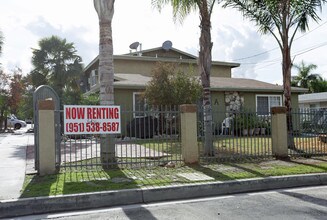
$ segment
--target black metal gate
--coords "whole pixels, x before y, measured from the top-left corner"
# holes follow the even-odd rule
[[[178,108],[166,107],[156,108],[152,107],[150,110],[136,111],[127,107],[121,106],[121,134],[117,135],[113,138],[115,150],[114,160],[101,157],[101,135],[80,134],[80,135],[63,135],[61,145],[61,163],[59,167],[65,169],[79,169],[83,168],[92,169],[96,169],[99,167],[109,167],[131,168],[161,166],[172,166],[182,163],[181,148],[181,142],[179,133],[180,127],[179,117],[180,113]]]
[[[322,108],[320,109],[293,109],[288,118],[292,123],[293,131],[291,135],[288,135],[288,143],[293,143],[289,147],[289,155],[294,156],[323,156],[327,155],[327,109]]]

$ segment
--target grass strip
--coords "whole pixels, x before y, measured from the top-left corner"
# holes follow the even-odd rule
[[[187,166],[177,166],[173,168],[161,167],[130,169],[114,169],[80,170],[79,171],[69,170],[62,171],[57,174],[45,176],[31,175],[26,175],[21,197],[24,198],[28,197],[51,196],[90,192],[95,192],[111,190],[116,190],[136,188],[143,188],[159,186],[175,185],[191,183],[234,180],[251,178],[299,174],[320,173],[327,172],[327,158],[320,158],[318,159],[294,159],[290,161],[283,161],[271,160],[229,163],[212,163]],[[187,179],[179,175],[182,173],[189,173],[206,175],[213,179],[204,181]]]

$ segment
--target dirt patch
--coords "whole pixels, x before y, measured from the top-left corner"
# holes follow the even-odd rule
[[[327,158],[325,155],[324,157],[314,158],[292,158],[288,161],[282,160],[273,160],[265,161],[258,163],[258,166],[261,168],[266,169],[275,166],[295,166],[299,164],[299,163],[304,164],[318,164],[323,162],[327,162]]]

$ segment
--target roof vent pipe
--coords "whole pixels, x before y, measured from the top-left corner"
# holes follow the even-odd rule
[[[140,43],[139,46],[140,47],[139,52],[139,56],[142,56],[142,43]]]

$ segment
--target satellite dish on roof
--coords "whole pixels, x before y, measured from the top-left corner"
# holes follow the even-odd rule
[[[162,48],[166,51],[170,51],[168,50],[172,49],[172,42],[168,40],[166,41],[162,44]]]
[[[139,42],[135,42],[133,43],[129,46],[131,50],[132,49],[135,49],[136,50],[140,44]]]

